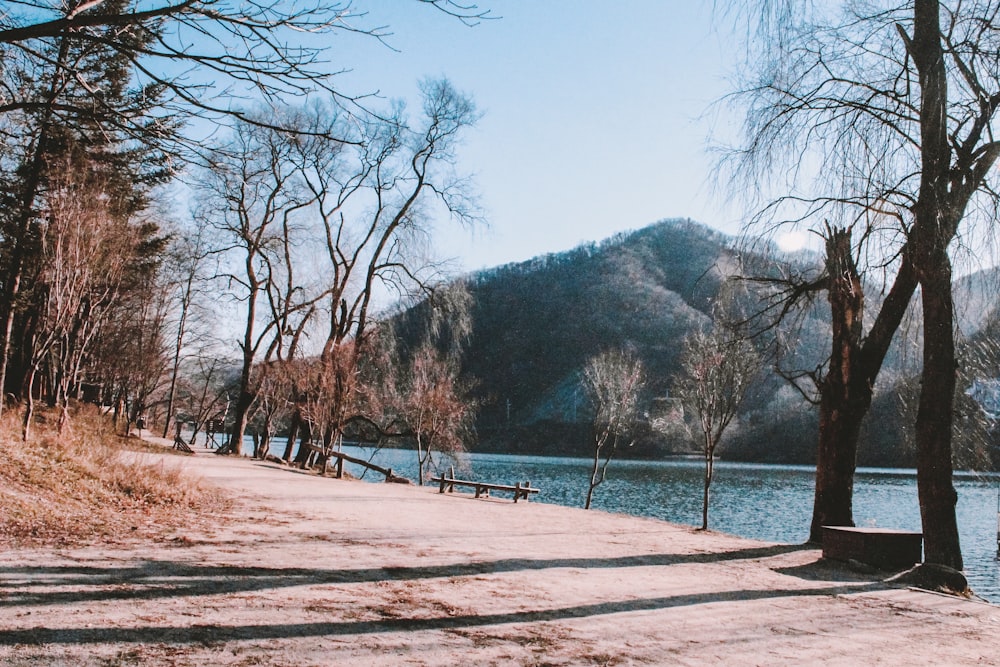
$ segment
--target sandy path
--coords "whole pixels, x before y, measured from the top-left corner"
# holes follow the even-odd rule
[[[697,532],[658,521],[496,498],[440,495],[433,489],[319,478],[267,464],[201,455],[179,460],[208,479],[245,497],[235,520],[209,532],[201,529],[115,545],[8,552],[0,555],[0,664],[35,665],[454,665],[811,664],[1000,664],[1000,607],[885,586],[820,560],[818,551]]]

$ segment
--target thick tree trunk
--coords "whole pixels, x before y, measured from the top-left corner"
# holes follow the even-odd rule
[[[291,462],[294,451],[295,441],[298,435],[301,422],[301,412],[297,409],[293,411],[287,435],[286,445],[281,459],[287,462]]]
[[[215,452],[224,455],[240,455],[242,451],[242,445],[249,419],[249,413],[255,397],[247,391],[241,391],[236,402],[234,413],[234,422],[230,434],[229,441]]]
[[[309,446],[312,440],[312,427],[308,421],[302,421],[299,429],[300,437],[298,450],[295,457],[295,463],[303,468],[308,465],[311,454],[312,453]]]
[[[820,385],[819,430],[815,495],[809,541],[817,542],[822,540],[822,525],[853,526],[853,486],[861,421],[870,406],[872,395],[871,385],[863,379],[861,360],[862,321],[864,310],[864,294],[859,274],[852,255],[850,230],[828,228],[826,242],[827,294],[831,309],[832,347],[828,370]]]
[[[910,51],[920,76],[921,181],[918,200],[914,207],[915,223],[909,239],[914,245],[914,264],[921,287],[924,316],[924,347],[921,389],[916,427],[918,491],[925,545],[925,561],[963,569],[955,509],[957,495],[952,483],[951,431],[956,369],[954,346],[951,270],[948,249],[968,198],[958,190],[952,194],[951,151],[948,134],[948,82],[940,23],[940,3],[936,0],[914,0],[914,33]],[[952,200],[951,194],[966,200]]]
[[[821,542],[823,525],[853,525],[853,483],[861,425],[871,406],[874,385],[894,336],[906,312],[918,284],[911,259],[910,245],[904,246],[899,270],[870,330],[862,342],[861,324],[864,304],[858,272],[852,260],[849,232],[829,230],[828,237],[838,241],[827,244],[827,270],[830,276],[829,295],[831,306],[833,337],[830,370],[820,386],[820,425],[817,458],[816,494],[810,531],[810,541]]]
[[[870,391],[867,401],[859,400],[855,405],[851,405],[851,397],[844,393],[837,393],[825,389],[821,397],[815,497],[809,540],[818,543],[822,540],[822,526],[853,526],[853,486],[861,422],[870,404]]]
[[[946,565],[958,570],[963,568],[956,514],[957,493],[952,483],[952,427],[956,364],[953,336],[953,310],[950,263],[944,252],[939,271],[926,277],[922,282],[922,300],[924,312],[924,350],[921,389],[916,427],[918,494],[922,521],[926,562]]]

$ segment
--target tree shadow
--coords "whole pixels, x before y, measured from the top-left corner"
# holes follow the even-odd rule
[[[720,562],[771,557],[808,548],[800,545],[772,545],[721,552],[686,554],[657,554],[599,558],[508,559],[423,566],[346,569],[292,568],[226,565],[201,565],[174,561],[148,560],[129,567],[50,566],[0,567],[0,608],[58,605],[90,601],[141,600],[274,590],[297,586],[328,584],[354,584],[448,578],[563,568],[586,569],[625,568]],[[71,590],[50,590],[64,586]]]
[[[261,640],[444,630],[456,630],[486,626],[546,622],[587,618],[620,613],[653,611],[718,602],[746,602],[769,599],[808,596],[833,596],[882,589],[878,582],[865,585],[804,589],[740,590],[662,597],[633,599],[548,609],[529,610],[496,614],[476,614],[420,618],[386,618],[374,620],[248,625],[151,626],[135,628],[38,628],[18,630],[0,630],[0,645],[130,643],[214,644],[239,640]]]
[[[813,581],[854,582],[869,582],[875,579],[882,580],[891,573],[881,572],[881,571],[870,572],[854,569],[846,563],[825,558],[821,558],[811,562],[794,566],[771,568],[774,572],[804,580]]]

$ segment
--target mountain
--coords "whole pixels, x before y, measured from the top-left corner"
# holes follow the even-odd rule
[[[462,359],[462,376],[472,386],[478,406],[476,449],[529,454],[590,454],[589,420],[579,376],[588,358],[608,348],[628,348],[643,361],[647,382],[643,403],[650,411],[667,396],[678,369],[681,343],[687,333],[710,322],[711,309],[721,287],[739,266],[755,266],[754,273],[773,276],[817,272],[820,258],[807,253],[785,254],[764,245],[752,253],[736,248],[735,239],[690,220],[669,220],[568,251],[475,273],[465,279],[471,296],[472,332]],[[817,422],[816,408],[771,368],[763,368],[739,415],[719,447],[719,456],[733,460],[793,463],[814,462]],[[913,459],[898,396],[911,392],[919,342],[899,337],[888,357],[861,447],[860,464],[885,466],[907,464]],[[829,352],[829,308],[822,294],[772,334],[781,338],[784,350],[780,364],[785,369],[816,369]],[[981,296],[991,277],[986,274],[966,277],[956,284],[956,298],[975,307],[965,309],[962,323],[969,332],[979,331],[988,319],[990,299]],[[695,451],[697,445],[677,430],[667,437],[648,428],[627,456],[652,457]],[[919,332],[919,308],[914,308],[908,329]],[[402,315],[401,320],[419,318],[420,306]],[[747,313],[761,306],[755,298],[747,296]],[[872,288],[868,304],[878,304],[878,290]]]
[[[582,453],[589,447],[588,419],[579,380],[581,370],[590,357],[611,346],[629,349],[643,360],[647,378],[646,403],[665,396],[678,369],[682,339],[687,333],[710,322],[710,311],[724,281],[735,272],[738,262],[733,238],[690,220],[669,220],[568,251],[479,272],[466,278],[472,298],[472,334],[463,358],[463,376],[474,386],[478,408],[479,449],[529,453]],[[630,454],[640,457],[692,450],[690,440],[677,437],[667,439],[649,432]],[[747,403],[749,411],[763,412],[776,395],[788,400],[781,390],[784,382],[769,374]],[[824,325],[813,317],[806,317],[805,329],[813,332],[805,337],[821,355]]]

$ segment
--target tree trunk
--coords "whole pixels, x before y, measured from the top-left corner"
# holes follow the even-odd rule
[[[424,481],[424,462],[421,439],[419,433],[416,438],[418,462],[418,485],[423,487]]]
[[[195,421],[192,426],[192,433],[189,439],[188,444],[193,447],[196,443],[197,437],[201,430],[202,425],[199,421]],[[210,442],[208,437],[206,437],[206,447],[210,447]],[[178,436],[180,432],[178,427]]]
[[[69,388],[64,380],[56,384],[57,396],[57,403],[59,407],[59,415],[57,427],[59,436],[64,435],[69,425],[70,418],[68,404],[69,406]]]
[[[312,439],[312,427],[310,422],[303,420],[299,429],[300,436],[298,450],[295,457],[295,461],[301,468],[305,468],[309,461],[311,453],[309,445]]]
[[[595,449],[594,459],[590,477],[590,482],[585,501],[584,509],[590,509],[594,491],[599,482],[597,478],[598,474],[600,454],[600,449],[599,447]]]
[[[25,410],[22,427],[22,439],[25,443],[29,439],[34,410],[34,382],[36,375],[36,368],[32,367],[29,371],[26,381],[25,402]]]
[[[709,521],[710,489],[714,474],[714,453],[715,443],[713,442],[710,434],[706,434],[705,453],[705,466],[703,496],[703,500],[702,521],[701,530],[708,530]]]
[[[242,445],[249,419],[249,413],[254,399],[253,395],[245,391],[241,391],[237,400],[234,413],[234,422],[230,433],[230,437],[228,442],[216,451],[217,454],[227,454],[239,456],[242,452]]]
[[[921,514],[926,562],[941,564],[959,570],[963,568],[956,514],[957,493],[954,488],[951,444],[956,365],[953,335],[953,310],[950,262],[942,250],[940,271],[926,277],[921,284],[924,315],[924,350],[921,389],[916,426],[918,496]]]
[[[828,370],[820,384],[819,435],[818,439],[815,495],[809,541],[818,542],[822,540],[822,525],[853,526],[853,486],[861,421],[871,404],[872,388],[863,376],[861,365],[861,346],[864,299],[863,286],[852,254],[850,230],[828,228],[826,240],[827,297],[831,307],[832,347]]]
[[[286,444],[282,457],[285,462],[291,462],[294,450],[295,441],[298,435],[301,422],[301,415],[298,409],[293,411],[287,435]]]
[[[951,265],[947,250],[965,205],[950,199],[952,153],[948,135],[948,82],[940,23],[940,3],[936,0],[914,0],[914,33],[910,51],[920,76],[921,178],[919,196],[914,208],[915,222],[910,238],[914,245],[914,262],[921,289],[924,314],[924,345],[921,390],[916,426],[918,492],[925,548],[925,561],[963,569],[955,509],[957,495],[952,483],[951,437],[956,367],[954,346]]]

